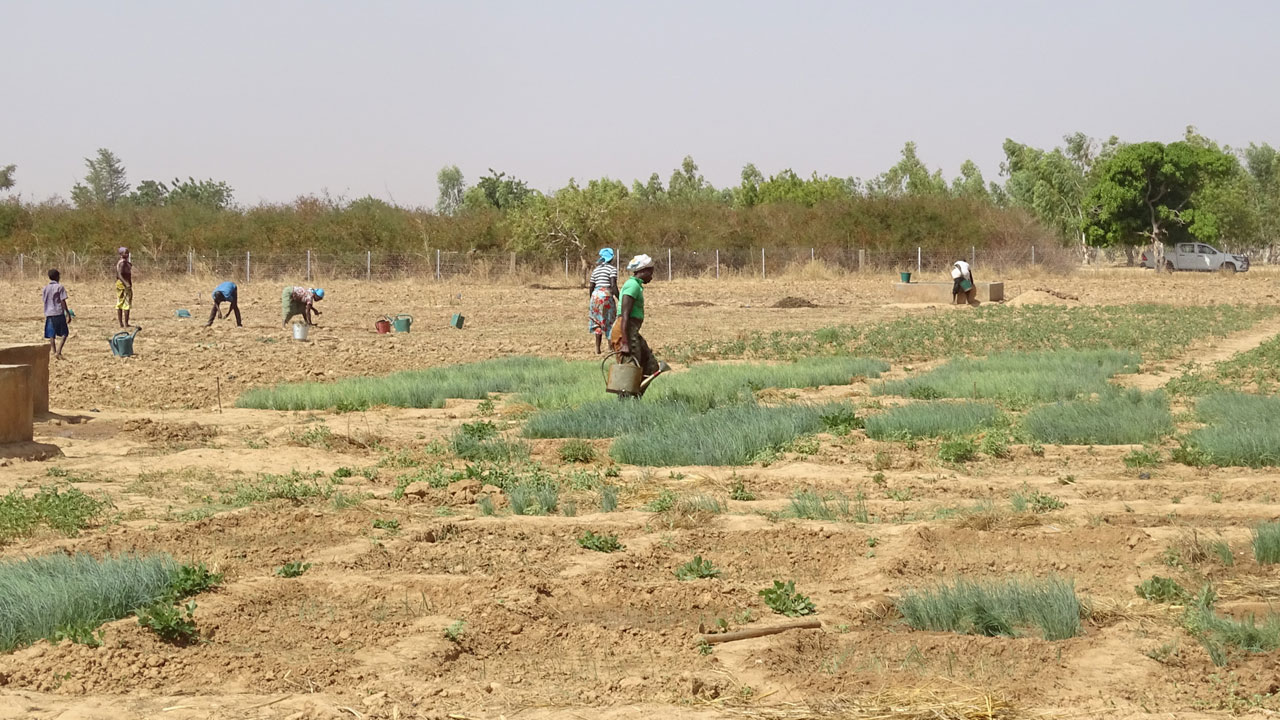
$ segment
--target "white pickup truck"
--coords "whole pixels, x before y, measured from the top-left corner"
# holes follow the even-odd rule
[[[1224,253],[1209,245],[1198,242],[1180,242],[1167,247],[1164,258],[1164,268],[1168,271],[1220,271],[1229,273],[1249,271],[1250,263],[1246,256]],[[1142,252],[1140,263],[1142,267],[1155,269],[1155,259],[1153,251],[1149,247]]]

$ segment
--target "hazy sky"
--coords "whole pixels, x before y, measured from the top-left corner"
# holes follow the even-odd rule
[[[1223,144],[1280,143],[1280,45],[1275,40],[1280,4],[1271,0],[1202,2],[1077,0],[810,2],[698,1],[340,2],[0,1],[0,98],[0,165],[18,164],[16,191],[29,200],[63,194],[85,173],[83,159],[105,146],[124,159],[130,182],[191,176],[228,181],[239,203],[280,202],[323,191],[353,199],[368,194],[405,205],[434,205],[436,171],[457,163],[470,184],[492,166],[545,191],[560,187],[571,177],[666,178],[688,153],[714,185],[736,184],[742,165],[753,161],[766,175],[788,167],[798,172],[870,177],[893,165],[905,140],[915,140],[926,163],[952,178],[967,157],[995,180],[1006,136],[1047,148],[1072,131],[1132,140],[1176,140],[1189,123]]]

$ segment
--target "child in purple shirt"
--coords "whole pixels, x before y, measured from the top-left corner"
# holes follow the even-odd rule
[[[69,335],[67,299],[68,294],[64,286],[60,284],[60,272],[56,269],[49,269],[48,274],[50,281],[42,290],[45,319],[45,330],[44,337],[50,341],[51,350],[56,358],[62,358],[62,350]]]

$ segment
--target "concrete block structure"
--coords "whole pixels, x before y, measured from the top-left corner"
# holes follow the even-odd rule
[[[900,303],[936,303],[949,304],[953,302],[952,290],[953,282],[898,283],[894,284],[894,299]],[[980,302],[1000,302],[1004,300],[1003,282],[977,282],[974,291],[976,300]]]
[[[5,364],[0,366],[0,445],[11,443],[30,443],[33,439],[33,384],[32,380],[33,368],[29,365],[15,365]]]
[[[49,413],[49,369],[50,347],[46,342],[35,344],[18,344],[0,345],[0,365],[28,365],[32,368],[30,381],[34,416],[41,416]]]

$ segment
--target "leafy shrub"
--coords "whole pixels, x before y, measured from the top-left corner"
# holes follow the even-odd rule
[[[674,572],[675,577],[681,581],[687,581],[697,579],[717,578],[721,573],[720,570],[714,566],[712,562],[708,560],[704,560],[701,556],[695,556],[692,560],[678,567]]]
[[[840,407],[819,416],[824,428],[833,435],[844,436],[856,429],[864,428],[864,422],[856,413],[852,407]]]
[[[223,574],[210,571],[204,563],[186,564],[177,567],[169,588],[168,599],[176,601],[216,588],[221,585],[224,578]]]
[[[110,504],[105,500],[95,498],[84,493],[77,488],[72,488],[62,491],[53,486],[46,486],[30,497],[15,489],[6,496],[0,496],[0,545],[14,538],[30,536],[41,525],[72,538],[99,517]]]
[[[977,457],[978,447],[972,438],[956,438],[942,441],[939,446],[938,456],[942,461],[952,463],[962,463],[970,461]]]
[[[789,617],[798,617],[816,613],[816,608],[810,598],[796,591],[794,580],[790,580],[785,583],[775,579],[773,587],[760,590],[758,594],[764,601],[767,606],[776,613]]]
[[[188,644],[197,640],[199,636],[193,614],[198,605],[193,601],[189,601],[181,610],[168,602],[163,601],[137,609],[136,613],[139,624],[155,633],[164,641],[175,644]]]
[[[305,573],[313,565],[310,563],[304,563],[300,561],[291,561],[276,569],[274,574],[279,577],[286,578],[293,578],[298,577]]]
[[[932,588],[906,591],[896,603],[908,625],[916,630],[949,631],[967,634],[1017,636],[1019,627],[1037,627],[1045,640],[1061,640],[1080,634],[1081,605],[1071,582],[1052,577],[1041,580],[974,581],[959,579],[952,585],[940,584]]]
[[[597,534],[587,529],[577,540],[578,545],[586,549],[599,552],[610,553],[624,549],[625,546],[620,543],[616,535],[608,534]]]
[[[993,458],[1004,459],[1010,457],[1012,453],[1009,446],[1009,437],[1007,432],[1002,429],[993,429],[984,434],[980,444],[979,448],[982,453]]]
[[[666,512],[674,508],[679,499],[679,495],[672,490],[665,488],[660,491],[659,495],[644,506],[645,510],[651,512]]]
[[[1138,596],[1157,603],[1181,603],[1190,598],[1186,590],[1173,579],[1160,576],[1154,576],[1142,582],[1134,588]]]
[[[400,530],[400,520],[392,518],[390,519],[376,518],[372,522],[372,527],[375,529],[380,529],[394,534]]]
[[[734,483],[730,486],[729,498],[736,501],[752,501],[756,499],[756,495],[747,489],[743,480],[735,476]]]
[[[444,629],[444,636],[452,642],[459,643],[462,641],[466,624],[464,620],[457,620]]]

